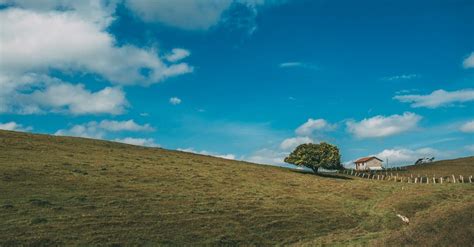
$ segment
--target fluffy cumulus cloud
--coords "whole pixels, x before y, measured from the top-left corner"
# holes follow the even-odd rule
[[[181,104],[182,100],[180,98],[176,97],[173,97],[169,99],[169,103],[173,105],[176,105]]]
[[[280,151],[272,149],[270,149],[264,148],[266,149],[262,149],[258,150],[247,157],[243,158],[248,161],[259,164],[283,165],[286,163],[284,163],[284,159],[288,154],[288,152],[284,151]]]
[[[50,112],[57,112],[70,113],[75,115],[88,114],[120,114],[124,112],[128,105],[125,94],[121,88],[117,87],[106,87],[97,91],[91,91],[85,88],[84,84],[71,84],[45,75],[41,75],[33,73],[27,73],[16,77],[12,77],[4,74],[0,74],[0,86],[2,89],[0,92],[0,113],[9,112],[23,114],[28,114]]]
[[[75,125],[68,129],[61,129],[55,132],[55,135],[66,136],[70,136],[81,137],[99,139],[103,139],[106,133],[107,132],[99,127],[97,122],[93,121],[88,123],[83,124]]]
[[[335,129],[335,125],[329,124],[326,120],[322,119],[314,119],[310,118],[305,123],[298,127],[295,131],[296,134],[300,136],[307,136],[311,135],[315,131],[326,131]]]
[[[62,129],[55,132],[55,135],[70,136],[82,137],[100,139],[104,139],[108,133],[112,132],[127,131],[133,132],[148,131],[152,131],[155,129],[148,124],[141,125],[137,124],[134,120],[121,121],[109,120],[103,120],[100,122],[92,121],[87,123],[75,125],[68,129]]]
[[[346,123],[348,132],[352,133],[354,135],[359,138],[377,138],[395,135],[401,133],[415,129],[422,117],[416,114],[410,112],[406,112],[401,115],[382,116],[380,115],[357,122],[352,120]]]
[[[180,151],[192,153],[204,155],[217,157],[226,159],[235,160],[236,158],[237,157],[233,154],[221,154],[213,152],[205,151],[207,150],[198,151],[192,148],[187,148],[185,149],[177,149]]]
[[[470,68],[474,68],[474,52],[472,52],[469,56],[464,59],[463,63],[463,67],[467,69]]]
[[[140,125],[136,123],[132,118],[131,120],[123,121],[108,120],[104,120],[99,123],[99,126],[103,129],[109,131],[117,132],[118,131],[154,131],[155,129],[149,124]]]
[[[212,0],[206,1],[184,0],[176,0],[172,1],[164,0],[157,0],[153,1],[143,0],[126,0],[126,6],[134,12],[136,16],[146,22],[155,22],[185,30],[204,31],[217,26],[224,26],[227,31],[233,31],[238,30],[251,35],[257,29],[255,19],[257,15],[257,7],[265,5],[274,5],[283,3],[286,0]]]
[[[13,121],[10,122],[0,123],[0,129],[3,130],[21,131],[25,132],[26,131],[30,131],[34,128],[27,126],[29,127],[26,127],[21,124],[17,123]]]
[[[114,141],[123,143],[128,144],[140,146],[157,147],[159,147],[159,145],[155,143],[154,139],[152,138],[139,138],[125,137],[127,138],[119,139],[114,139]]]
[[[158,82],[168,77],[191,72],[192,68],[185,63],[167,65],[160,58],[156,50],[140,48],[130,45],[116,46],[114,37],[105,30],[107,26],[100,22],[93,22],[72,11],[59,11],[39,12],[26,9],[14,8],[8,8],[0,11],[0,20],[2,24],[0,44],[0,52],[3,58],[0,62],[1,69],[10,73],[29,71],[37,72],[52,69],[83,71],[100,75],[113,83],[126,84],[149,84]],[[146,69],[147,73],[143,73]]]
[[[397,95],[393,97],[395,99],[401,102],[407,103],[411,103],[411,107],[417,108],[420,107],[432,108],[436,108],[444,106],[454,106],[461,103],[472,101],[474,101],[474,89],[466,89],[454,91],[446,91],[441,89],[433,91],[431,94],[423,95],[414,94],[408,95]]]
[[[92,92],[83,85],[78,85],[68,82],[62,82],[55,78],[49,78],[52,70],[71,73],[91,74],[114,84],[123,85],[147,85],[159,82],[167,78],[192,72],[193,68],[186,63],[177,62],[190,54],[183,49],[172,50],[168,58],[155,48],[130,45],[117,45],[116,38],[107,31],[113,21],[117,1],[28,1],[3,1],[8,7],[0,9],[0,21],[2,25],[0,32],[0,86],[2,90],[0,97],[0,112],[6,112],[20,109],[22,113],[33,113],[50,107],[53,111],[64,110],[75,114],[102,113],[121,114],[126,103],[122,89],[115,87],[108,87]],[[48,95],[59,90],[65,94],[64,99],[59,99],[59,95],[49,101]],[[39,91],[24,97],[7,97],[11,95],[21,94],[38,90]],[[85,98],[94,104],[90,106],[82,103]],[[79,96],[68,99],[72,95]]]
[[[467,133],[474,133],[474,119],[473,121],[469,121],[463,124],[462,125],[460,128],[461,131]]]
[[[386,149],[377,154],[373,155],[381,159],[385,162],[388,160],[390,166],[411,165],[415,163],[418,159],[426,157],[431,158],[429,157],[441,158],[445,157],[439,150],[431,148],[424,148],[412,150],[413,149],[399,148],[401,149],[394,148],[396,149]]]
[[[296,136],[284,139],[279,145],[278,147],[264,148],[256,151],[250,155],[244,157],[245,160],[256,163],[264,164],[268,164],[282,166],[280,165],[287,166],[287,165],[284,161],[285,157],[298,146],[302,144],[315,143],[315,140],[311,137],[315,131],[325,131],[334,130],[336,126],[329,123],[323,119],[315,119],[309,118],[305,123],[300,126],[295,130]]]
[[[288,138],[282,141],[280,145],[280,148],[283,150],[287,150],[291,151],[297,147],[298,146],[302,144],[310,143],[314,143],[313,139],[305,136],[306,137],[298,137]]]
[[[115,115],[123,113],[128,103],[125,97],[125,93],[120,88],[112,87],[107,87],[101,90],[94,92],[87,90],[84,85],[80,84],[75,85],[67,83],[52,84],[42,90],[37,90],[30,94],[23,95],[19,94],[22,97],[11,101],[14,104],[18,104],[18,107],[23,108],[22,113],[32,113],[47,110],[55,112],[67,112],[78,115],[85,114],[99,114],[106,113]]]
[[[167,0],[157,0],[153,1],[143,0],[127,0],[126,4],[138,17],[147,22],[159,22],[171,26],[189,30],[205,30],[218,23],[223,12],[228,9],[233,0],[206,1],[182,0],[169,1]]]

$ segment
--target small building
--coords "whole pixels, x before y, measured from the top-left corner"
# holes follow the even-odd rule
[[[383,169],[382,165],[383,161],[380,159],[374,156],[370,156],[372,157],[364,157],[359,159],[354,162],[355,164],[355,169],[358,170],[381,170]]]

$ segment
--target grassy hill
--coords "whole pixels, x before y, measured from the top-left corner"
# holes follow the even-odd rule
[[[292,244],[299,245],[387,245],[391,246],[410,245],[468,246],[474,242],[474,186],[470,184],[421,185],[336,177],[317,176],[292,170],[161,149],[140,147],[104,141],[0,131],[0,246],[29,245],[189,245],[256,245]],[[407,216],[411,221],[408,226],[396,217],[397,213]]]
[[[461,158],[449,160],[445,160],[429,163],[417,165],[407,166],[407,170],[405,173],[417,174],[428,175],[445,176],[456,175],[462,175],[465,177],[469,177],[470,175],[474,175],[474,156],[470,156],[472,157]]]

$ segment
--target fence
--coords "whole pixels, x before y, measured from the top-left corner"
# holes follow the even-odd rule
[[[374,172],[359,171],[351,169],[347,169],[345,170],[339,170],[338,173],[353,176],[360,177],[365,179],[376,180],[381,180],[399,182],[411,183],[428,184],[459,183],[470,183],[472,184],[474,180],[472,175],[468,177],[465,177],[461,175],[457,176],[453,175],[449,176],[440,176],[438,177],[434,175],[432,176],[425,175],[423,176],[410,174],[410,176],[401,176],[397,173],[393,173],[392,171]]]

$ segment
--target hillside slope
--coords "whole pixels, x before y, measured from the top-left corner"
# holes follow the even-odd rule
[[[140,147],[90,139],[29,134],[0,130],[0,246],[29,245],[144,245],[168,244],[172,245],[241,244],[271,245],[278,244],[317,245],[325,244],[384,245],[415,245],[429,242],[438,245],[468,245],[474,242],[473,232],[474,190],[471,184],[447,184],[442,186],[406,184],[378,181],[317,176],[292,170],[161,149]],[[410,225],[402,224],[396,213],[410,217]]]
[[[449,160],[443,160],[425,164],[415,165],[404,167],[407,168],[406,173],[420,174],[429,175],[443,176],[458,175],[462,175],[466,177],[471,176],[469,175],[474,175],[474,155],[469,157],[461,158]]]

